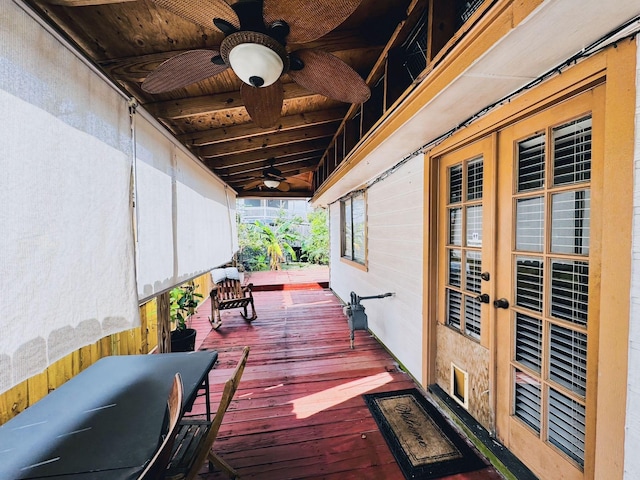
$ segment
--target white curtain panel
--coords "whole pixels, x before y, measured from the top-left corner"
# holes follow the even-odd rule
[[[139,299],[143,302],[172,287],[182,283],[229,261],[238,247],[235,223],[235,210],[236,194],[194,158],[171,140],[143,115],[136,115],[135,123],[136,139],[136,204],[138,224],[137,247],[138,258],[137,271]]]
[[[0,325],[0,393],[41,371],[60,358],[107,335],[139,326],[134,265],[134,248],[130,199],[132,156],[127,101],[57,40],[12,2],[3,2],[0,11],[0,167],[2,178],[0,195]]]
[[[156,128],[140,115],[136,115],[135,123],[136,153],[136,195],[137,225],[137,271],[138,293],[141,302],[153,297],[158,293],[175,285],[173,208],[173,180],[174,176],[173,157],[174,145]]]

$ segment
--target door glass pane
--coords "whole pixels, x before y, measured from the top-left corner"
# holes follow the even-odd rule
[[[551,325],[550,334],[550,379],[583,397],[585,396],[586,388],[586,367],[587,339],[584,333],[578,332],[556,325]]]
[[[456,203],[462,201],[462,187],[463,183],[462,172],[462,165],[457,165],[449,168],[449,203]]]
[[[467,200],[474,200],[481,199],[483,194],[483,158],[467,162]]]
[[[562,260],[552,260],[551,265],[551,315],[557,318],[570,321],[585,328],[587,325],[588,311],[588,298],[589,264],[585,262]]]
[[[516,369],[515,372],[514,415],[520,419],[539,434],[540,430],[541,394],[540,382],[535,378],[522,371]]]
[[[554,185],[570,184],[589,181],[591,177],[591,137],[592,121],[590,116],[588,117],[574,121],[553,129],[554,155]]]
[[[511,367],[515,373],[513,388],[513,415],[536,432],[538,440],[558,449],[580,466],[584,465],[585,404],[587,383],[587,333],[590,263],[590,189],[592,154],[592,124],[590,115],[580,119],[568,121],[559,126],[550,125],[525,139],[515,142],[515,191],[512,196],[514,237],[512,241],[516,251],[512,257],[514,271],[511,295],[514,305],[510,312],[512,322]]]
[[[519,192],[540,189],[544,186],[545,158],[545,134],[539,134],[517,144],[518,175],[517,182],[517,191]]]
[[[515,360],[521,364],[537,372],[541,372],[542,356],[542,321],[537,319],[517,312],[515,321],[516,335]]]
[[[477,251],[472,251],[468,250],[466,254],[466,260],[465,270],[466,278],[466,290],[476,293],[481,293],[481,252]]]
[[[542,252],[543,248],[544,232],[544,200],[542,196],[530,198],[518,199],[516,203],[516,249],[522,251]]]
[[[447,313],[446,311],[447,324],[458,329],[460,328],[461,324],[461,313],[462,293],[448,289],[446,289],[447,299]]]
[[[571,399],[554,389],[549,388],[548,441],[554,445],[570,457],[580,465],[584,466],[585,418],[585,407],[576,401]]]
[[[466,230],[467,240],[467,246],[478,247],[482,247],[482,231],[483,209],[482,205],[474,205],[466,208],[467,218]]]
[[[449,237],[448,241],[449,245],[462,246],[462,208],[454,208],[449,210]]]
[[[541,260],[530,257],[518,257],[516,265],[516,305],[538,312],[542,312],[543,288],[543,265]]]
[[[448,284],[452,286],[461,287],[461,250],[457,249],[453,249],[449,251],[449,279]]]
[[[465,295],[465,333],[472,338],[479,340],[481,331],[481,304],[475,298]]]
[[[551,251],[555,253],[589,255],[590,217],[590,190],[579,190],[559,193],[552,195],[552,210]]]

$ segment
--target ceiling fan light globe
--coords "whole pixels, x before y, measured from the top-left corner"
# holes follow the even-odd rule
[[[265,179],[264,182],[265,186],[266,186],[269,188],[276,188],[280,185],[280,181],[271,179]]]
[[[279,79],[283,71],[284,64],[280,56],[274,51],[268,47],[257,43],[242,43],[232,48],[228,56],[231,67],[238,77],[245,83],[254,86],[265,87],[271,85]],[[256,80],[258,78],[262,80],[262,84]]]

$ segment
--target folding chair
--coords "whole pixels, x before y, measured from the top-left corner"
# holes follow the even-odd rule
[[[226,381],[221,399],[215,415],[212,421],[205,420],[183,419],[180,423],[171,457],[166,472],[165,479],[170,480],[194,479],[205,461],[208,460],[219,469],[224,471],[233,479],[238,478],[238,473],[225,461],[212,451],[212,446],[218,434],[225,413],[231,402],[236,391],[246,364],[250,348],[245,346],[241,357],[231,377]]]
[[[182,410],[183,386],[180,374],[176,373],[167,401],[169,417],[169,424],[168,431],[162,443],[154,455],[138,478],[138,480],[155,480],[161,477],[169,462],[175,439],[178,429],[179,422]]]

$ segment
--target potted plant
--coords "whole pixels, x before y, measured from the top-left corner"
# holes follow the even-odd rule
[[[170,315],[171,321],[175,324],[175,328],[171,333],[171,352],[193,351],[195,348],[196,329],[188,328],[186,322],[189,316],[193,314],[198,304],[198,298],[204,297],[195,291],[196,285],[192,282],[183,286],[174,288],[170,292]]]

